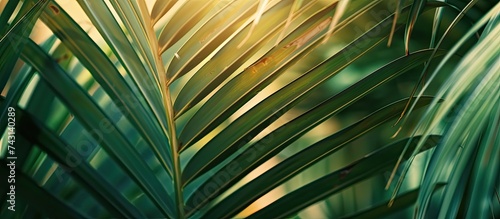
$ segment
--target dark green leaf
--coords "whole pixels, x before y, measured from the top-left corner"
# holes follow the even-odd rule
[[[146,70],[138,56],[109,9],[107,8],[105,3],[100,1],[79,1],[87,13],[95,24],[96,28],[102,33],[104,37],[115,52],[118,58],[132,77],[134,82],[133,86],[139,89],[138,96],[146,100],[143,105],[155,112],[160,112],[164,110],[160,95],[160,87],[155,84],[155,80],[152,72]],[[166,136],[166,128],[159,122],[161,118],[152,121],[148,120],[139,121],[134,123],[134,127],[136,127],[145,141],[151,146],[157,157],[161,162],[167,172],[171,173],[172,166],[171,162],[170,153],[165,145],[168,140]]]
[[[386,122],[396,117],[398,113],[402,111],[407,100],[401,100],[385,107],[379,110],[350,126],[322,140],[299,152],[275,166],[250,182],[246,184],[212,207],[202,218],[226,218],[231,217],[243,209],[264,194],[299,173],[303,170],[330,154],[335,152],[342,148],[347,144],[365,133]],[[427,97],[419,100],[417,104],[422,107],[430,103],[433,98]]]
[[[498,138],[498,133],[500,133],[500,102],[497,102],[496,110],[492,111],[498,113],[490,115],[492,118],[488,121],[488,125],[485,132],[484,140],[482,140],[478,150],[478,154],[474,165],[473,174],[470,178],[472,190],[468,202],[467,216],[470,217],[478,216],[480,218],[489,218],[491,213],[490,206],[486,204],[489,200],[488,200],[495,192],[495,183],[500,175],[500,152],[500,138]]]
[[[38,47],[33,41],[29,41],[22,53],[22,58],[39,72],[41,77],[48,83],[50,87],[83,124],[87,130],[105,149],[118,163],[122,167],[124,171],[131,175],[132,177],[144,191],[166,215],[171,215],[171,208],[173,207],[165,197],[168,197],[168,193],[155,176],[151,169],[140,156],[136,149],[102,110],[97,105],[82,88],[63,71],[60,66]],[[119,145],[122,147],[115,147]]]
[[[1,180],[0,186],[5,187],[15,186],[14,188],[15,196],[18,197],[37,209],[40,212],[50,217],[55,218],[86,218],[81,213],[75,210],[69,206],[61,200],[45,190],[35,183],[31,178],[20,171],[17,171],[15,175],[16,175],[16,181],[15,185],[7,184],[7,180]],[[9,174],[10,169],[7,165],[11,161],[7,160],[1,160],[0,165],[0,175],[5,176]],[[42,198],[35,198],[33,197],[44,197]]]
[[[49,155],[57,161],[87,189],[112,213],[117,217],[140,218],[145,217],[118,191],[101,175],[94,169],[87,162],[75,149],[66,143],[31,115],[18,108],[17,107],[16,112],[17,123],[16,126],[18,133],[22,135],[33,143],[37,145]],[[45,199],[45,196],[36,198],[39,199]],[[3,104],[6,100],[1,100]]]
[[[1,31],[2,35],[0,39],[0,90],[3,90],[11,73],[32,30],[36,21],[49,1],[45,0],[25,0],[12,23],[5,32]],[[10,8],[14,5],[9,5],[9,7],[5,16],[9,16],[8,12],[12,12]]]
[[[397,161],[409,139],[404,139],[376,151],[344,167],[306,185],[288,194],[250,216],[251,219],[260,218],[285,218],[301,210],[310,205],[352,186],[357,183],[370,177],[381,173],[390,169]],[[421,152],[435,146],[440,139],[440,136],[431,136],[426,140],[425,145]],[[415,136],[410,143],[410,147],[414,148],[418,142],[419,138]],[[404,157],[407,158],[412,154],[407,152]],[[372,215],[372,219],[377,217]]]
[[[416,202],[420,188],[412,190],[398,196],[393,204],[389,207],[390,200],[360,211],[356,212],[352,214],[340,217],[342,219],[364,219],[379,218],[387,216],[391,214],[402,210],[412,205]],[[442,183],[436,186],[436,190],[442,188],[446,184]]]

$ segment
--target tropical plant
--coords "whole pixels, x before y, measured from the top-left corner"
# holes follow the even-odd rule
[[[2,218],[240,218],[283,218],[287,217],[344,218],[416,217],[421,218],[488,218],[500,216],[499,186],[500,146],[500,2],[492,0],[449,1],[400,0],[340,1],[320,0],[156,0],[86,0],[66,1],[40,0],[0,0],[0,22],[1,150]],[[90,22],[76,22],[81,18],[68,11],[71,7],[82,10]],[[48,29],[49,37],[40,38],[43,28]]]

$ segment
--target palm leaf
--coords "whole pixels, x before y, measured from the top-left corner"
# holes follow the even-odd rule
[[[31,206],[35,206],[38,210],[46,215],[54,217],[81,218],[85,218],[82,214],[55,197],[51,194],[42,188],[30,179],[30,177],[21,173],[17,175],[17,180],[16,187],[18,191],[20,198],[27,201]],[[8,166],[7,167],[8,162],[2,160],[2,167],[0,168],[2,175],[7,175],[9,171]],[[44,199],[32,199],[33,195],[40,197],[44,197]],[[50,209],[54,207],[61,210],[57,212]],[[6,182],[2,182],[2,187],[7,187],[8,186]]]
[[[191,78],[180,92],[175,102],[174,107],[177,116],[181,115],[186,111],[190,109],[196,104],[209,94],[235,71],[256,53],[259,48],[261,49],[266,43],[270,41],[273,35],[275,35],[283,23],[279,20],[268,22],[266,25],[259,25],[252,33],[253,37],[249,39],[246,43],[238,48],[238,45],[249,30],[248,25],[245,30],[239,33],[213,56],[211,60],[208,62],[195,74]],[[264,19],[268,20],[272,16],[276,16],[271,12],[263,14]],[[230,51],[234,51],[236,49],[241,51],[239,56],[230,55]],[[303,7],[302,11],[296,12],[299,14],[314,5],[311,3]],[[269,52],[269,56],[277,56],[276,52],[279,49],[274,49]],[[310,19],[312,23],[316,19]],[[280,13],[282,17],[284,15]]]
[[[71,167],[71,174],[75,175],[75,178],[82,183],[84,188],[88,189],[100,199],[101,203],[109,209],[113,209],[113,214],[117,217],[144,217],[141,212],[140,212],[132,205],[101,175],[96,171],[86,162],[79,162],[78,165],[74,165],[74,163],[67,159],[69,153],[77,161],[82,161],[84,158],[79,155],[78,151],[71,147],[66,147],[67,143],[62,141],[58,136],[30,115],[17,108],[18,129],[23,136],[28,139],[34,144],[39,145],[40,148],[48,153],[52,157],[62,165],[66,166],[67,168]],[[40,133],[36,135],[30,134],[34,132]]]
[[[52,10],[46,9],[45,13],[41,17],[44,21],[58,36],[73,53],[92,74],[96,80],[107,92],[107,93],[128,119],[133,123],[135,127],[139,127],[143,136],[147,133],[155,133],[140,127],[147,126],[153,126],[158,130],[158,125],[155,126],[151,124],[156,120],[163,121],[157,117],[153,117],[154,114],[145,107],[150,105],[141,104],[142,102],[132,90],[121,75],[116,68],[81,28],[70,18],[68,14],[61,9],[57,9],[57,16],[47,15],[50,13],[55,14],[54,8],[60,8],[56,4],[51,2],[48,7]],[[141,121],[147,121],[152,125],[146,124]],[[157,110],[155,115],[161,115]],[[91,57],[89,54],[93,54]]]
[[[93,22],[101,24],[97,26],[106,38],[109,44],[113,46],[115,52],[120,55],[118,57],[128,70],[127,72],[131,75],[135,82],[133,86],[137,87],[148,104],[145,106],[151,106],[154,112],[160,112],[163,107],[162,101],[159,95],[160,91],[156,89],[154,76],[152,72],[145,69],[140,60],[140,58],[134,51],[133,45],[129,43],[125,35],[116,21],[113,17],[110,11],[103,2],[94,2],[82,1],[83,8],[93,15]],[[158,121],[161,117],[157,121],[153,120],[149,124],[143,125],[141,121],[137,127],[141,128],[141,134],[146,141],[152,146],[157,156],[161,161],[162,165],[171,173],[172,165],[169,154],[170,152],[164,147],[160,147],[166,140],[164,131],[166,130]],[[161,114],[156,113],[157,117]],[[147,75],[149,77],[143,77]]]
[[[186,73],[193,68],[206,57],[211,53],[229,37],[233,32],[238,30],[238,26],[246,19],[250,17],[257,10],[257,2],[251,1],[244,1],[240,0],[235,2],[229,6],[220,11],[197,31],[188,41],[184,43],[180,49],[176,53],[180,58],[176,59],[172,59],[167,70],[167,75],[170,80],[171,81],[175,80]],[[159,51],[164,53],[164,48]]]
[[[424,57],[430,53],[429,51],[413,54],[408,57],[404,57],[378,70],[349,88],[338,94],[307,112],[270,133],[259,141],[249,146],[235,158],[231,162],[226,164],[209,179],[204,182],[193,194],[198,194],[210,184],[213,190],[213,192],[203,194],[208,199],[222,190],[226,189],[261,164],[281,151],[286,147],[315,126],[319,124],[327,118],[341,111],[366,94],[358,93],[359,92],[370,90],[385,83],[399,74],[424,61]],[[226,182],[222,181],[220,176],[224,175],[227,170],[234,169],[235,164],[240,167],[241,171],[231,171],[231,176]],[[199,197],[191,195],[187,202],[187,208],[194,208],[194,199]],[[207,162],[205,169],[210,169],[216,167]],[[204,172],[197,172],[199,173],[191,177],[185,176],[187,180],[197,176]],[[413,59],[415,64],[413,65],[409,63],[408,59]],[[185,167],[184,174],[188,174],[189,168]],[[247,142],[238,142],[237,145],[242,145]],[[255,112],[263,111],[260,109]],[[197,203],[198,205],[204,203]]]
[[[9,26],[2,31],[2,36],[0,39],[0,72],[12,72],[15,64],[20,55],[20,53],[31,31],[43,8],[47,5],[47,1],[36,1],[27,1],[22,4],[21,8],[12,22],[13,24]],[[7,82],[9,74],[3,74],[0,78],[0,88],[3,90]],[[16,5],[17,7],[18,1],[13,1],[6,9],[7,11],[12,13]],[[5,16],[2,16],[2,23],[6,24],[9,17]]]
[[[161,46],[160,51],[164,51],[169,48],[180,40],[181,38],[186,36],[189,32],[195,28],[195,26],[199,20],[208,15],[212,8],[217,7],[221,7],[222,9],[229,6],[232,2],[205,1],[200,8],[200,2],[188,1],[182,7],[169,21],[168,24],[165,24],[160,34],[159,35],[158,42]],[[154,15],[152,14],[152,15],[154,19]]]
[[[390,168],[393,163],[396,162],[404,147],[404,145],[409,144],[415,147],[419,138],[416,137],[410,142],[406,139],[400,141],[376,151],[350,164],[323,177],[288,194],[279,200],[269,205],[252,215],[248,218],[283,218],[291,215],[317,201],[324,199],[324,197],[334,194],[356,183]],[[435,146],[439,140],[439,136],[429,136],[422,150],[426,150]],[[411,153],[406,153],[405,158],[409,157]]]
[[[466,188],[460,180],[461,176],[469,174],[471,169],[467,167],[472,158],[482,159],[473,151],[485,143],[477,143],[480,134],[484,127],[491,127],[485,131],[490,133],[495,125],[486,125],[486,119],[496,116],[497,111],[493,111],[498,103],[498,68],[493,64],[498,58],[497,47],[489,47],[489,45],[498,45],[492,42],[494,38],[490,31],[496,31],[495,27],[498,21],[498,12],[500,5],[496,5],[493,9],[480,20],[463,38],[470,37],[479,25],[490,20],[487,31],[479,41],[476,48],[472,49],[463,60],[454,72],[458,78],[451,77],[437,95],[448,100],[440,107],[436,104],[432,104],[433,110],[428,112],[427,116],[431,117],[433,121],[422,121],[419,126],[424,126],[427,134],[433,131],[436,127],[447,115],[454,114],[452,108],[456,106],[459,102],[464,101],[464,107],[458,111],[458,120],[450,124],[443,141],[443,146],[439,147],[430,163],[428,177],[423,184],[423,188],[418,202],[420,206],[417,213],[422,217],[428,207],[433,188],[439,176],[444,169],[438,168],[434,165],[443,165],[447,160],[453,166],[451,175],[447,179],[454,183],[446,190],[440,215],[447,215],[452,217],[457,215],[460,203],[453,201],[452,197],[457,198],[463,197]],[[471,60],[482,56],[483,60],[475,65],[474,70],[465,67]],[[489,135],[488,140],[479,142],[494,142],[496,137]],[[453,145],[463,145],[464,151],[455,149]],[[455,46],[451,52],[456,51],[463,41]],[[469,133],[467,138],[461,137],[464,133]],[[471,114],[465,112],[476,112]],[[480,102],[489,104],[479,104]],[[441,156],[438,160],[436,156]],[[449,58],[449,54],[445,59]]]
[[[389,201],[380,204],[349,215],[344,216],[340,217],[343,219],[354,218],[360,218],[358,219],[377,217],[389,215],[395,212],[400,211],[406,207],[411,206],[415,202],[418,197],[418,192],[419,194],[420,189],[415,189],[415,190],[407,192],[398,196],[396,202],[389,207]],[[437,185],[436,189],[442,188],[446,184],[442,183]]]
[[[43,53],[40,48],[33,43],[29,43],[23,53],[23,58],[35,68],[36,68],[44,80],[48,83],[55,93],[61,94],[60,98],[65,102],[70,109],[84,124],[89,132],[95,134],[94,138],[102,144],[108,151],[112,157],[115,157],[126,171],[130,171],[130,173],[136,181],[156,203],[166,216],[171,214],[171,206],[167,204],[168,200],[160,197],[164,197],[168,194],[159,181],[151,180],[156,178],[149,167],[141,158],[137,151],[115,125],[111,125],[107,131],[103,129],[101,123],[113,124],[112,122],[88,95],[82,91],[80,87],[73,81],[69,77],[48,55]],[[121,145],[121,148],[112,147],[112,145]],[[73,100],[79,100],[77,105]],[[33,54],[37,56],[26,55],[28,54]],[[49,71],[52,74],[49,78]],[[104,134],[110,137],[103,137]]]
[[[2,133],[0,144],[1,176],[9,177],[8,153],[16,154],[16,212],[10,211],[8,201],[3,202],[0,217],[109,218],[228,218],[248,215],[252,218],[309,217],[323,212],[323,217],[390,217],[394,214],[409,216],[414,204],[417,217],[446,217],[497,216],[498,206],[491,197],[497,188],[498,164],[499,84],[499,3],[494,1],[378,1],[218,0],[137,0],[57,2],[53,0],[9,0],[0,2],[0,84],[2,88],[0,126]],[[391,209],[381,204],[394,203],[384,192],[378,174],[407,159],[403,174],[413,167],[404,184],[402,177],[395,189],[404,191]],[[397,132],[401,137],[390,139],[395,130],[387,122],[399,117],[404,119]],[[70,12],[67,5],[82,9],[92,27]],[[9,200],[10,183],[2,179],[3,200]],[[427,72],[433,72],[421,92],[417,90]],[[50,37],[41,44],[40,35],[44,24]],[[412,164],[417,154],[435,146],[432,150],[421,155],[423,162]],[[14,116],[17,122],[14,128],[6,122]],[[413,110],[422,107],[429,108],[422,115]],[[352,206],[373,206],[357,210]],[[353,210],[341,213],[340,208]],[[384,47],[386,39],[391,48]],[[437,187],[445,188],[436,194]]]
[[[230,195],[210,209],[204,216],[206,218],[212,218],[229,217],[233,216],[249,204],[257,199],[257,198],[270,190],[321,159],[326,156],[337,151],[361,135],[395,117],[397,112],[403,109],[405,100],[390,104],[385,108],[379,110],[350,126],[316,143],[292,156],[266,172]],[[430,103],[432,99],[430,98],[426,100],[421,99],[420,106],[424,106]]]

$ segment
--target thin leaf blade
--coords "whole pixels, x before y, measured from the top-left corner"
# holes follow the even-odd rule
[[[250,182],[229,195],[207,211],[202,218],[226,218],[231,217],[236,214],[258,198],[264,194],[292,177],[311,165],[317,162],[328,155],[337,151],[348,143],[365,133],[382,124],[396,117],[397,115],[404,107],[406,100],[401,100],[385,107],[373,113],[352,125],[328,137],[297,153],[272,168]],[[419,99],[418,105],[421,107],[428,105],[433,99],[428,97]]]
[[[344,167],[306,185],[284,196],[271,204],[251,215],[249,219],[264,218],[285,218],[333,194],[336,194],[344,189],[348,188],[361,181],[390,169],[397,160],[407,142],[414,148],[418,142],[419,138],[414,136],[413,140],[404,139],[371,153],[360,159]],[[419,153],[435,146],[440,139],[440,136],[432,136],[426,140],[425,145]],[[406,152],[405,157],[408,158],[411,154]]]
[[[191,195],[187,200],[186,208],[196,209],[213,198],[223,190],[227,189],[252,170],[278,153],[301,136],[321,122],[346,108],[367,94],[372,90],[425,62],[428,55],[432,54],[432,50],[425,50],[401,58],[379,69],[350,87],[325,101],[311,110],[278,128],[247,148],[231,161],[224,166],[198,188],[193,194],[198,194],[209,185],[212,185],[209,193],[205,192],[203,201],[196,200],[198,197]],[[229,177],[224,178],[220,177],[230,170],[234,170],[235,163],[240,167],[239,171],[232,171]],[[209,163],[205,169],[210,169],[215,166]],[[237,142],[238,146],[246,142]],[[199,174],[195,174],[192,178],[199,176]],[[256,112],[263,110],[256,108]],[[445,52],[443,52],[437,55],[441,55]],[[243,138],[248,140],[248,137]]]

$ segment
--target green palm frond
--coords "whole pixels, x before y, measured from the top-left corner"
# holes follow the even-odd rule
[[[0,124],[2,135],[0,142],[2,218],[275,218],[306,217],[330,218],[411,217],[414,209],[416,217],[495,217],[500,207],[493,194],[498,190],[500,91],[500,46],[499,3],[494,1],[415,1],[235,0],[109,0],[79,0],[72,2],[49,0],[0,0],[0,84],[2,88]],[[84,24],[66,4],[80,10],[92,25]],[[384,185],[399,175],[399,183],[386,192]]]
[[[499,25],[500,5],[497,5],[479,21],[477,26],[467,33],[466,37],[472,36],[475,30],[487,22],[484,32],[475,47],[470,50],[455,69],[436,96],[445,100],[442,104],[432,104],[424,121],[420,125],[425,131],[426,136],[437,128],[438,124],[448,120],[452,120],[445,126],[443,142],[434,153],[427,171],[418,203],[420,207],[417,212],[417,217],[424,217],[435,186],[444,176],[449,183],[445,188],[439,213],[439,217],[457,217],[461,205],[465,205],[469,211],[462,212],[463,216],[480,215],[487,218],[492,209],[479,203],[488,203],[495,189],[495,181],[498,177],[498,141],[500,86],[500,52],[500,42],[498,37],[494,37],[500,30]],[[454,48],[458,48],[462,44],[458,43]],[[463,201],[458,201],[464,197],[468,197]]]

